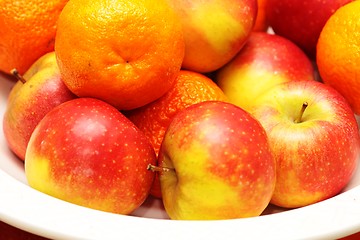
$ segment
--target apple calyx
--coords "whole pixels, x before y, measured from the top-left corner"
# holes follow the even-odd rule
[[[26,83],[26,81],[23,77],[18,71],[16,68],[13,69],[9,72],[14,76],[15,76],[16,79],[20,81],[24,84]]]
[[[175,171],[175,169],[166,167],[161,167],[150,164],[149,164],[147,168],[147,170],[149,170],[155,172],[164,172]]]
[[[305,111],[308,106],[308,102],[304,102],[298,116],[294,121],[296,123],[300,123],[302,122],[302,118]]]

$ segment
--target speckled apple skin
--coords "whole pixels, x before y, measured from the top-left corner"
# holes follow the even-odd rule
[[[182,111],[175,116],[166,133],[159,155],[159,166],[176,169],[160,173],[160,179],[164,205],[167,212],[172,219],[229,219],[256,216],[260,215],[269,203],[275,184],[275,163],[270,151],[266,134],[260,123],[242,109],[232,104],[218,101],[208,101],[193,105]]]
[[[271,90],[259,100],[255,107],[251,112],[254,117],[259,120],[267,132],[270,145],[277,163],[277,178],[275,190],[271,202],[281,207],[292,208],[301,207],[327,199],[339,193],[351,179],[358,163],[360,138],[358,126],[353,112],[343,96],[327,85],[316,81],[299,81],[280,84]],[[299,122],[295,122],[299,115],[304,102],[309,103]]]
[[[19,81],[16,83],[9,94],[5,113],[3,119],[3,129],[5,138],[10,149],[22,160],[24,160],[27,146],[31,135],[36,126],[39,122],[50,110],[64,102],[76,98],[76,97],[66,86],[62,81],[56,61],[55,54],[53,51],[44,55],[36,61],[24,75],[23,77],[26,81],[26,84]]]
[[[148,164],[155,164],[155,153],[147,138],[128,119],[112,106],[102,101],[90,98],[79,98],[60,105],[47,114],[35,129],[31,137],[25,159],[25,171],[28,182],[31,187],[55,197],[83,206],[100,210],[122,214],[127,214],[139,207],[148,196],[155,174],[147,169]]]
[[[280,83],[292,81],[315,80],[314,68],[312,63],[303,51],[296,45],[287,39],[280,36],[263,32],[253,32],[243,49],[228,63],[216,73],[216,81],[225,94],[229,99],[231,103],[235,104],[248,111],[253,105],[255,100],[272,87]]]

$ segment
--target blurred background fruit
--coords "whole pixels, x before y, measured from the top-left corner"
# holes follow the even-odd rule
[[[173,84],[176,76],[180,69],[184,55],[184,43],[181,24],[177,16],[164,0],[121,0],[111,1],[106,4],[101,0],[94,0],[90,2],[86,0],[69,1],[63,10],[59,18],[55,47],[59,67],[65,83],[75,94],[81,97],[94,97],[105,101],[120,109],[130,109],[140,107],[157,99],[167,92]]]
[[[315,58],[316,52],[316,45],[320,32],[328,18],[341,6],[354,0],[324,0],[320,1],[308,0],[267,0],[268,2],[266,8],[266,14],[270,25],[276,34],[280,35],[287,38],[292,41],[305,51],[311,58]]]
[[[22,74],[40,57],[46,53],[54,50],[54,43],[56,31],[56,23],[59,15],[68,0],[21,0],[17,1],[9,0],[2,0],[0,3],[0,70],[8,74],[15,68]]]
[[[268,1],[269,0],[258,0],[258,10],[255,23],[253,30],[254,31],[267,31],[267,30],[269,26],[268,20],[266,14],[266,5]]]
[[[184,61],[182,67],[185,69],[203,73],[214,71],[221,67],[233,57],[242,48],[254,26],[257,12],[257,0],[245,0],[241,1],[233,0],[211,0],[199,1],[177,0],[167,0],[173,7],[178,14],[184,29],[185,47],[186,47]]]
[[[321,32],[317,46],[317,63],[320,75],[324,83],[328,84],[340,92],[347,100],[356,114],[360,114],[360,1],[355,1],[345,5],[337,10],[329,19]]]

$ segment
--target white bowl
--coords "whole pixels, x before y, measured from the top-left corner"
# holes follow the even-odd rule
[[[342,193],[330,199],[305,207],[286,211],[273,207],[268,207],[262,216],[258,217],[230,220],[214,221],[181,221],[169,220],[160,200],[150,198],[137,210],[130,216],[107,213],[82,207],[48,196],[29,187],[25,178],[23,162],[16,158],[8,148],[3,135],[3,130],[0,134],[0,220],[19,228],[44,237],[56,239],[119,239],[125,237],[129,239],[206,239],[287,239],[334,239],[346,236],[360,231],[360,170],[356,172],[355,176]],[[7,96],[14,83],[0,75],[0,123],[2,127],[2,118],[5,110]]]

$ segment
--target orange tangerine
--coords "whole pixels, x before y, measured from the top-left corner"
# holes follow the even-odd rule
[[[356,114],[360,114],[360,1],[353,1],[341,7],[329,18],[321,32],[317,45],[317,64],[321,78],[325,84],[329,84],[343,95],[347,100]]]
[[[58,17],[68,0],[51,0],[47,1],[41,0],[20,0],[16,1],[10,0],[2,0],[0,3],[0,71],[9,74],[12,69],[16,68],[20,74],[24,74],[35,61],[46,53],[54,51],[54,43],[56,32],[56,24]]]
[[[155,100],[167,92],[173,84],[176,76],[180,70],[185,50],[182,28],[177,16],[165,0],[119,0],[112,1],[96,0],[90,1],[85,0],[69,1],[64,8],[59,18],[55,47],[59,68],[65,83],[72,92],[81,97],[94,97],[107,102],[120,109],[132,109],[142,106]]]

